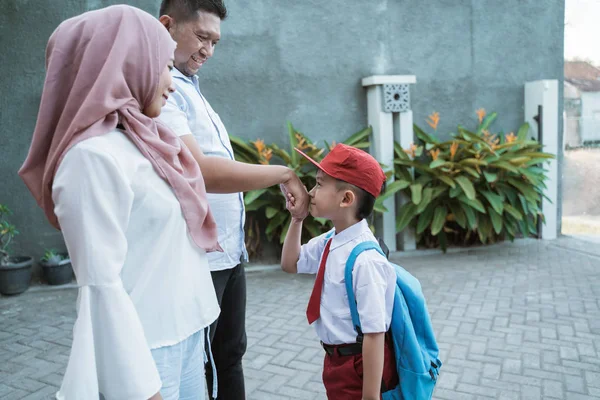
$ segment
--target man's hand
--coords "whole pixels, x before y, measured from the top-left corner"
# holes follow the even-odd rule
[[[281,189],[286,199],[286,207],[290,212],[294,219],[300,221],[304,220],[308,215],[308,209],[310,200],[307,189],[296,175],[290,170],[290,178],[280,186]]]

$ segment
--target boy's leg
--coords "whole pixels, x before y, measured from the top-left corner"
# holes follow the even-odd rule
[[[246,280],[244,268],[241,264],[229,270],[226,282],[223,286],[224,277],[219,273],[227,271],[213,272],[213,280],[216,290],[218,285],[223,288],[220,298],[221,313],[217,322],[211,326],[212,346],[212,351],[216,365],[218,382],[218,399],[233,400],[245,400],[245,389],[242,362],[242,358],[245,353],[247,344],[245,327],[246,305]],[[209,367],[206,372],[208,387],[212,389],[212,372]]]
[[[333,400],[341,399],[348,400],[362,400],[362,355],[348,356],[341,356],[334,354],[325,356],[323,372],[323,381],[326,391],[328,399]],[[360,367],[360,376],[357,368]]]

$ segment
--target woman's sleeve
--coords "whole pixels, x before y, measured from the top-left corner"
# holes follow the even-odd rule
[[[128,245],[125,234],[128,225],[134,197],[128,179],[112,156],[81,143],[67,152],[57,171],[53,185],[53,198],[57,217],[69,252],[79,288],[77,303],[77,319],[74,326],[72,347],[65,376],[57,398],[66,400],[87,399],[99,399],[99,392],[107,399],[118,399],[147,400],[161,389],[161,381],[136,310],[121,281],[120,273],[126,258]]]

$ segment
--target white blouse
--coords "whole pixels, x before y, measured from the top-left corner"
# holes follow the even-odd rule
[[[161,383],[150,349],[176,344],[209,325],[217,318],[219,311],[205,251],[197,247],[191,239],[178,201],[169,185],[157,175],[150,163],[121,130],[82,141],[69,150],[58,168],[53,185],[55,209],[78,282],[77,318],[70,357],[58,399],[97,399],[100,392],[107,399],[148,399],[160,390]]]

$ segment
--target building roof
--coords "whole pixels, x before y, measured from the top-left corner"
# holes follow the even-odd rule
[[[600,92],[600,69],[585,61],[569,61],[564,63],[564,74],[565,80],[575,86],[582,91],[587,92]]]

